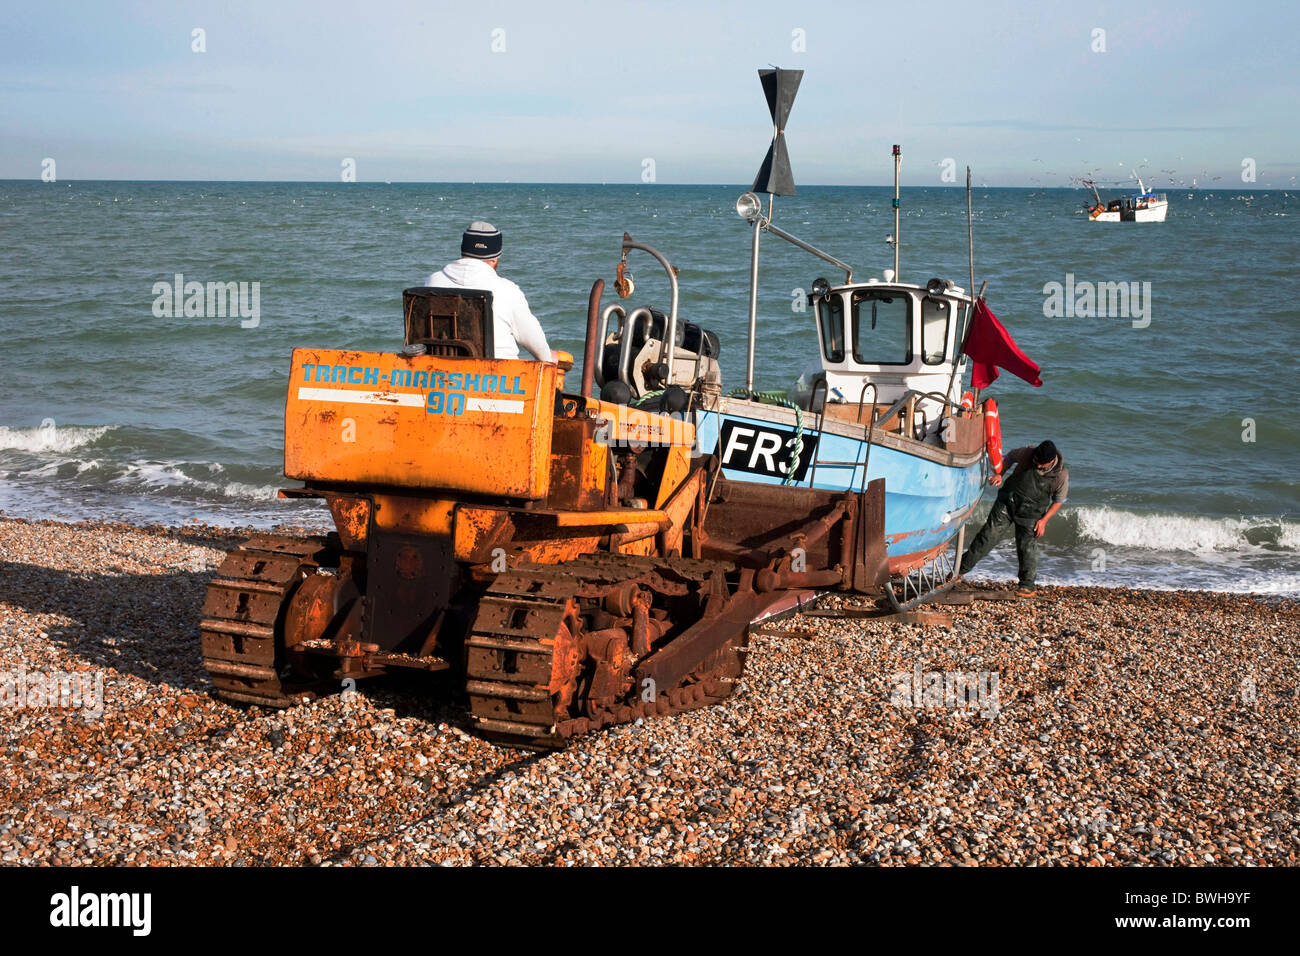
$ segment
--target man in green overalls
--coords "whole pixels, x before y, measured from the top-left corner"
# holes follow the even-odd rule
[[[1025,446],[1012,450],[1006,458],[1015,467],[1005,482],[996,474],[990,477],[989,484],[1002,487],[984,525],[966,550],[960,565],[960,574],[964,575],[989,552],[1010,526],[1014,526],[1019,572],[1018,592],[1025,595],[1034,595],[1040,539],[1044,534],[1048,521],[1059,509],[1067,498],[1069,473],[1053,441],[1044,441],[1036,447]]]

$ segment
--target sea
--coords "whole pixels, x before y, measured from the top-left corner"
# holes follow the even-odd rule
[[[317,503],[281,500],[284,404],[291,349],[301,346],[395,350],[402,341],[401,293],[458,254],[459,234],[473,220],[488,220],[504,231],[501,273],[519,283],[554,346],[581,357],[588,292],[598,276],[612,285],[624,232],[656,247],[679,269],[681,317],[718,333],[725,388],[744,385],[750,234],[733,207],[744,186],[0,181],[0,513],[12,517],[175,525],[191,522],[243,527],[326,526],[329,517]],[[973,191],[975,281],[1014,340],[1043,369],[1041,388],[1004,373],[987,392],[999,400],[1005,448],[1053,439],[1071,469],[1070,498],[1045,535],[1039,582],[1300,595],[1300,414],[1296,413],[1300,315],[1294,284],[1300,256],[1300,194],[1283,191],[1177,189],[1164,224],[1090,224],[1083,214],[1089,195],[1080,189],[978,188]],[[853,265],[860,280],[893,266],[892,188],[807,186],[774,201],[775,224]],[[769,235],[762,243],[755,377],[760,389],[786,389],[816,354],[816,334],[802,296],[819,275],[837,281],[842,272]],[[969,281],[965,189],[903,187],[898,237],[901,279]],[[172,307],[177,276],[185,282],[245,283],[244,310],[189,315]],[[643,254],[633,253],[634,304],[667,308],[670,288],[661,269]],[[1014,548],[1008,541],[982,562],[972,578],[1015,578]],[[1124,283],[1128,308],[1111,284],[1103,310],[1085,292],[1104,283]]]

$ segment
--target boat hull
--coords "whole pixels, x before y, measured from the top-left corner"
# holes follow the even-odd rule
[[[1117,222],[1124,221],[1147,222],[1161,222],[1165,221],[1168,209],[1167,203],[1155,206],[1133,210],[1131,219],[1124,217],[1119,211],[1104,211],[1089,217],[1094,222]]]
[[[832,490],[861,490],[870,480],[885,478],[885,533],[891,574],[902,575],[922,565],[946,547],[977,506],[984,487],[984,455],[968,456],[966,463],[949,465],[895,446],[900,440],[887,443],[881,435],[869,447],[864,440],[827,429],[820,432],[808,426],[809,415],[803,415],[803,429],[797,429],[793,410],[763,405],[761,413],[747,413],[725,407],[720,411],[700,411],[695,418],[700,452],[718,455],[726,479]],[[794,437],[799,434],[799,459],[794,461]]]

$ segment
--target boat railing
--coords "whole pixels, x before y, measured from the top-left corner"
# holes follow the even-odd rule
[[[885,428],[893,418],[903,412],[904,434],[915,438],[915,426],[918,412],[928,430],[928,415],[924,409],[917,409],[917,403],[923,399],[929,399],[939,404],[946,410],[950,409],[959,414],[964,411],[971,411],[939,392],[922,392],[909,388],[904,394],[879,416],[873,416],[875,426]],[[859,412],[859,422],[861,415],[861,406]]]
[[[878,397],[878,389],[875,382],[869,381],[865,383],[860,391],[857,417],[857,421],[860,425],[862,414],[865,404],[865,395],[868,388],[871,388],[873,396],[871,421],[869,425],[874,423],[875,419],[876,406]]]
[[[919,394],[915,390],[909,389],[883,413],[878,416],[874,416],[874,407],[873,412],[874,425],[882,428],[888,424],[890,420],[914,403],[915,397]]]
[[[822,434],[824,425],[826,400],[829,396],[829,386],[824,376],[814,379],[812,390],[809,397],[809,410],[817,413],[816,431],[818,435]],[[810,471],[809,487],[814,487],[817,467],[819,459],[815,453]],[[817,406],[817,395],[819,387],[823,390],[822,406]]]
[[[945,406],[945,408],[950,408],[959,413],[963,411],[970,411],[966,407],[955,401],[948,396],[931,390],[930,392],[916,393],[919,397],[931,399]]]
[[[871,388],[873,400],[868,423],[866,429],[866,436],[863,467],[863,473],[859,491],[865,492],[873,434],[876,423],[876,405],[878,397],[878,388],[875,382],[865,382],[859,396],[859,406],[858,419],[860,424],[861,415],[867,389]]]

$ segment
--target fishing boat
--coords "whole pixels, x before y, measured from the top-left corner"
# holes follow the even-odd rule
[[[1167,216],[1168,204],[1165,193],[1148,192],[1140,177],[1137,179],[1139,192],[1104,203],[1098,192],[1096,182],[1087,178],[1080,182],[1092,190],[1096,202],[1088,208],[1089,220],[1097,222],[1163,222]]]
[[[963,545],[963,527],[978,504],[993,461],[1002,460],[995,402],[965,388],[970,361],[961,352],[975,305],[972,253],[968,289],[940,276],[921,282],[904,282],[899,275],[899,192],[901,148],[893,146],[895,177],[893,267],[866,279],[855,279],[854,268],[773,224],[773,197],[795,195],[783,130],[803,71],[760,70],[774,126],[774,139],[751,190],[739,197],[735,210],[752,230],[746,371],[744,388],[724,390],[717,361],[720,344],[714,334],[689,323],[678,325],[676,271],[661,253],[625,235],[616,288],[624,298],[632,292],[626,265],[628,251],[643,249],[661,262],[671,284],[671,304],[666,314],[645,306],[628,313],[618,304],[604,309],[598,341],[605,344],[596,371],[604,399],[632,405],[647,401],[670,402],[684,410],[695,425],[699,453],[717,455],[723,477],[746,489],[758,484],[860,492],[883,478],[887,561],[893,584],[888,596],[902,610],[933,599],[953,584]],[[816,278],[807,297],[817,334],[818,352],[790,388],[773,393],[754,388],[754,360],[761,333],[756,320],[760,237],[773,234],[844,272],[843,282]],[[759,194],[769,196],[766,211]]]

